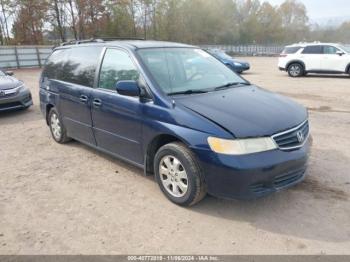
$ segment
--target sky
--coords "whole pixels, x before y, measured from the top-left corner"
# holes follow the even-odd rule
[[[298,0],[306,6],[308,13],[309,19],[310,17],[311,22],[324,22],[330,19],[343,18],[350,19],[350,0]],[[286,0],[261,0],[261,2],[268,2],[273,5],[279,5]]]

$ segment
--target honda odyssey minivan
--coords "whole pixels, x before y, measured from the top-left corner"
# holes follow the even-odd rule
[[[202,199],[207,193],[217,197],[247,199],[260,197],[290,187],[304,179],[310,144],[308,114],[304,107],[287,98],[255,86],[232,71],[214,57],[197,47],[183,44],[165,42],[132,40],[106,41],[98,40],[78,41],[57,47],[49,57],[40,80],[40,95],[41,109],[55,141],[61,144],[73,139],[145,169],[145,175],[154,175],[162,191],[168,199],[177,204],[185,206],[193,205]]]

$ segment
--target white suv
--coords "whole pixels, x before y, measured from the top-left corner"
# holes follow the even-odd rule
[[[278,66],[280,70],[287,71],[291,77],[299,77],[307,74],[308,73],[342,74],[350,74],[350,48],[339,44],[325,43],[320,43],[317,42],[313,43],[302,43],[286,46],[282,53],[280,54]]]

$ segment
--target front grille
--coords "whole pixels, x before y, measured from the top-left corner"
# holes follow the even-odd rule
[[[307,139],[309,135],[309,123],[307,120],[298,126],[289,130],[282,132],[273,136],[272,137],[281,150],[289,150],[301,147],[305,142]]]
[[[263,183],[255,183],[257,184],[253,184],[249,186],[249,188],[253,193],[257,195],[262,194],[266,193],[264,192],[270,192],[268,191],[272,190]]]
[[[10,102],[12,103],[0,104],[0,109],[4,109],[18,107],[23,105],[19,102]]]
[[[268,181],[263,181],[252,184],[249,187],[250,191],[257,196],[265,195],[265,194],[288,187],[301,180],[305,172],[305,168],[301,168],[303,169],[296,170],[278,175]]]
[[[274,181],[273,183],[274,187],[278,188],[286,186],[300,179],[303,175],[305,171],[306,170],[298,170],[300,171],[296,171],[281,175],[275,177]]]
[[[8,97],[16,95],[18,92],[18,88],[14,88],[10,89],[0,90],[0,98]]]

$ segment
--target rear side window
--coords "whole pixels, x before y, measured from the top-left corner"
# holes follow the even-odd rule
[[[305,47],[302,53],[305,54],[323,54],[323,49],[321,45],[317,45],[313,46],[309,46]]]
[[[282,54],[294,54],[300,50],[302,48],[299,46],[295,47],[287,47],[283,50]]]
[[[63,65],[61,78],[60,80],[85,86],[92,87],[93,85],[96,69],[102,49],[102,47],[90,46],[88,47],[82,47],[74,48],[70,49],[68,54],[67,59]]]
[[[61,49],[54,51],[49,57],[47,61],[47,62],[42,74],[44,78],[45,77],[46,77],[50,79],[58,79],[58,75],[62,68],[63,62],[64,62],[64,58],[67,53],[67,50],[65,49]]]
[[[55,79],[63,81],[81,85],[89,87],[93,86],[96,69],[102,49],[102,47],[90,46],[81,47],[56,50],[49,58],[45,69],[43,73],[43,77],[47,77],[50,79]]]

